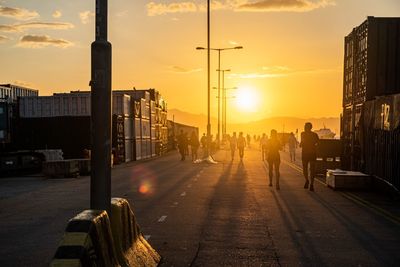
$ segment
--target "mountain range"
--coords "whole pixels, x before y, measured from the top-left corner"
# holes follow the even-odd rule
[[[227,132],[230,133],[234,131],[247,133],[252,135],[255,134],[269,133],[271,129],[275,129],[279,132],[296,132],[297,129],[299,132],[303,131],[304,124],[310,121],[313,125],[313,130],[317,130],[323,128],[329,128],[331,131],[336,133],[336,137],[339,137],[340,125],[340,118],[338,117],[305,118],[289,117],[271,117],[260,120],[243,123],[228,123],[227,128]],[[194,114],[176,109],[168,110],[168,119],[180,123],[198,127],[200,134],[206,132],[207,120],[207,115],[201,114]],[[214,136],[217,132],[217,118],[211,117],[212,134],[213,132]]]

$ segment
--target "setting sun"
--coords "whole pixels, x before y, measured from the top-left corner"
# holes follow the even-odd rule
[[[236,93],[236,107],[242,111],[249,112],[255,112],[259,110],[260,98],[260,96],[258,92],[253,88],[247,87],[238,88],[238,89]]]

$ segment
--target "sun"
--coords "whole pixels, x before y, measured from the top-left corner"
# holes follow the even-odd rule
[[[258,93],[254,88],[247,87],[243,87],[241,88],[237,88],[239,89],[235,92],[236,98],[236,105],[239,110],[246,112],[254,112],[258,111],[260,101],[260,97]]]

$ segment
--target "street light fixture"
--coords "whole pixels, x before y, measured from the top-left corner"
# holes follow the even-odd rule
[[[218,51],[218,92],[219,99],[218,102],[218,138],[217,140],[218,144],[218,148],[220,144],[220,121],[220,109],[221,111],[220,104],[220,72],[219,70],[221,69],[220,58],[221,51],[237,49],[243,49],[243,46],[235,46],[237,47],[219,48],[208,48],[208,50],[211,50]],[[201,47],[196,47],[196,50],[206,50],[207,48]]]

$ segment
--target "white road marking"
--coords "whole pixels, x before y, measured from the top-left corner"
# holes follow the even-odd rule
[[[166,220],[165,219],[168,217],[165,215],[163,216],[161,216],[158,221],[158,222],[162,222]]]
[[[195,178],[194,181],[197,182],[198,180],[199,179]]]
[[[197,174],[196,177],[200,177],[200,174]]]
[[[144,235],[144,238],[148,241],[150,239],[151,235]]]
[[[186,192],[184,192],[182,193],[181,194],[182,197],[186,196]]]
[[[191,188],[193,186],[190,184],[186,187]]]

